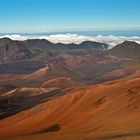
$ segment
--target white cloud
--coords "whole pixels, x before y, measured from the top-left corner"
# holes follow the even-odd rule
[[[29,37],[18,35],[19,34],[15,34],[13,35],[8,35],[0,36],[0,38],[9,38],[13,40],[20,40],[21,41],[29,39],[27,38]]]
[[[4,38],[5,37],[9,38],[13,40],[20,40],[24,41],[22,40],[33,39],[46,39],[54,43],[66,43],[64,44],[74,43],[78,44],[84,41],[94,41],[98,42],[105,43],[109,44],[110,46],[114,46],[127,40],[128,41],[134,41],[138,43],[140,43],[140,37],[138,36],[127,37],[125,36],[113,36],[115,35],[105,36],[101,35],[95,36],[88,36],[73,34],[57,34],[45,36],[36,36],[32,35],[34,36],[22,35],[14,34],[12,35],[8,35],[0,36],[0,38]]]

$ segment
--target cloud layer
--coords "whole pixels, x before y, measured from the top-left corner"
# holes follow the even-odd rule
[[[134,41],[138,43],[140,43],[140,37],[138,36],[127,37],[125,36],[116,36],[112,35],[106,36],[101,35],[95,36],[88,36],[73,34],[57,34],[45,36],[33,36],[35,35],[30,36],[26,35],[27,36],[23,35],[14,34],[12,35],[8,35],[0,36],[0,38],[4,38],[5,37],[9,38],[13,40],[21,40],[21,41],[29,39],[46,39],[54,43],[66,43],[64,44],[74,43],[78,44],[84,41],[94,41],[98,42],[105,43],[109,44],[111,47],[123,42],[127,40],[128,41]]]

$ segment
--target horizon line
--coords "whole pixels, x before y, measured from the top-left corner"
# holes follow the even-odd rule
[[[46,30],[42,31],[44,30],[40,31],[23,31],[25,32],[21,31],[17,31],[19,32],[13,31],[3,31],[1,32],[0,30],[0,34],[38,34],[53,33],[64,33],[79,32],[105,32],[114,31],[112,32],[116,31],[114,32],[125,31],[140,31],[140,27],[130,27],[128,28],[98,28],[84,29],[69,29],[63,30],[65,29],[51,30],[46,31],[48,30]]]

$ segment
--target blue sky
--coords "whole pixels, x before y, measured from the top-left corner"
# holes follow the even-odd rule
[[[111,30],[136,29],[140,29],[140,0],[0,0],[0,32],[36,32],[59,31],[76,31],[97,30]]]

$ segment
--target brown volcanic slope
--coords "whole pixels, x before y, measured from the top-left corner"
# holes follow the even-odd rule
[[[21,112],[9,117],[0,120],[0,139],[3,140],[66,140],[127,140],[140,140],[140,122],[139,118],[140,114],[140,78],[134,78],[136,79],[126,80],[114,81],[92,86],[77,89],[73,89],[64,92],[66,93],[62,96],[53,97],[51,100],[47,101],[29,109]],[[33,88],[30,93],[34,91]],[[9,136],[11,138],[5,138]]]

